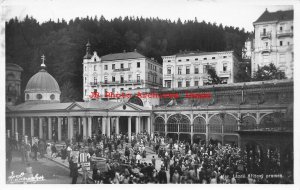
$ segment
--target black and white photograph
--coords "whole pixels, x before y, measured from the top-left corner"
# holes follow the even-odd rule
[[[295,46],[298,25],[299,1],[246,1],[242,2],[226,0],[98,0],[23,0],[1,0],[1,75],[2,98],[1,131],[3,163],[1,169],[4,186],[9,189],[19,185],[28,188],[40,183],[39,189],[44,187],[53,188],[48,184],[87,184],[91,187],[100,189],[101,185],[112,184],[196,184],[195,188],[203,188],[202,184],[228,184],[241,188],[238,184],[271,184],[275,187],[295,187],[299,173],[295,146],[299,133],[294,132],[294,78],[297,82]],[[264,187],[255,185],[255,189]]]

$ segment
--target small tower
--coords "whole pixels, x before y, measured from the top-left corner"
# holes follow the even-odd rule
[[[86,45],[86,56],[85,54],[84,59],[90,59],[92,57],[91,50],[91,45],[89,41],[88,42]]]

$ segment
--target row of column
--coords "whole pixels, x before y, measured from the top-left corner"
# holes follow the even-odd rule
[[[78,117],[78,127],[79,135],[81,132],[81,124],[83,128],[83,135],[83,139],[87,139],[88,137],[92,137],[92,117]],[[115,132],[118,134],[120,133],[120,127],[119,123],[120,118],[118,115],[117,117],[102,117],[102,134],[105,134],[110,137],[111,133],[111,118],[115,118],[116,124]],[[68,139],[72,139],[74,136],[74,119],[77,117],[67,117],[67,135]],[[57,140],[60,141],[62,140],[62,121],[63,117],[57,117]],[[12,129],[11,133],[18,136],[18,129],[17,131],[18,123],[18,118],[11,118],[11,129]],[[49,140],[52,140],[52,133],[53,129],[52,118],[54,117],[47,117],[48,137]],[[135,116],[136,121],[135,122],[136,126],[135,127],[135,133],[141,133],[141,117]],[[43,119],[46,117],[39,117],[39,135],[38,133],[39,138],[43,138]],[[34,134],[34,118],[30,116],[30,126],[31,136],[33,137],[38,134]],[[130,140],[131,138],[131,122],[132,116],[128,116],[128,134]],[[25,135],[25,130],[26,126],[25,117],[22,117],[22,135]],[[151,128],[150,117],[147,117],[147,130],[150,134]]]

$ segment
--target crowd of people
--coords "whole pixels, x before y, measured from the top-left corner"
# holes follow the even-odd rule
[[[50,145],[42,141],[31,146],[21,142],[20,149],[26,162],[31,151],[34,152],[33,158],[37,159],[37,151],[40,155],[47,154],[53,157],[59,156],[63,161],[67,160],[69,164],[72,183],[76,183],[78,175],[78,170],[83,166],[79,165],[72,155],[72,151],[79,150],[86,153],[88,160],[91,164],[92,178],[92,183],[114,184],[118,184],[173,183],[189,184],[193,183],[204,184],[225,184],[248,183],[290,183],[292,180],[292,174],[286,175],[270,175],[270,178],[262,177],[259,171],[250,171],[249,160],[247,160],[247,154],[238,147],[234,145],[223,145],[212,140],[207,143],[193,143],[175,140],[162,136],[152,135],[146,133],[132,134],[130,141],[127,134],[112,135],[110,138],[105,135],[95,135],[81,143],[73,141],[69,142],[59,151],[57,151],[55,144]],[[104,158],[106,162],[104,167],[100,167],[94,159],[98,157]],[[147,152],[152,152],[156,153],[146,160]],[[87,171],[85,171],[84,183],[87,182],[86,175]]]

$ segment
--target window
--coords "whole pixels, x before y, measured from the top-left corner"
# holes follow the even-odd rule
[[[190,87],[190,81],[186,81],[186,87]]]
[[[86,70],[86,65],[84,68],[85,72]]]
[[[167,80],[166,82],[165,80],[165,86],[169,88],[171,88],[171,81]]]
[[[224,63],[223,66],[223,72],[226,72],[227,70],[227,63]]]
[[[115,88],[112,88],[112,93],[115,93]]]
[[[26,94],[26,98],[28,101],[30,97],[29,94]]]
[[[112,76],[112,82],[115,82],[115,76]]]
[[[123,91],[124,89],[125,88],[120,88],[120,91]]]
[[[87,94],[87,90],[85,88],[85,96]]]
[[[287,45],[290,45],[290,42],[287,42]]]
[[[279,61],[280,63],[284,63],[286,60],[285,54],[280,54],[279,57]]]
[[[171,74],[171,67],[168,67],[167,70],[167,74]]]
[[[87,82],[87,78],[85,76],[84,81],[85,84]]]
[[[179,59],[178,62],[181,62],[181,59]]]
[[[51,100],[54,100],[55,99],[55,95],[53,94],[51,94],[50,97]]]
[[[227,58],[227,56],[223,56],[223,58]]]
[[[42,100],[42,94],[38,94],[37,93],[36,98],[40,100],[41,98]]]
[[[112,64],[112,68],[114,71],[115,67],[115,64]]]
[[[104,89],[104,94],[106,98],[107,90],[108,89]],[[96,91],[97,91],[97,90],[96,89]]]
[[[104,70],[108,70],[108,65],[104,65]]]
[[[140,68],[140,62],[137,62],[137,68]]]
[[[207,58],[202,59],[205,60],[207,60]]]
[[[137,81],[140,82],[140,74],[137,74]]]
[[[131,81],[132,77],[132,75],[128,75],[128,80]]]
[[[199,74],[199,70],[198,66],[195,66],[194,70],[195,69],[194,73],[197,74]]]
[[[178,74],[181,75],[182,73],[182,68],[180,67],[178,67]]]
[[[215,57],[212,57],[212,59],[215,59]]]
[[[186,66],[186,74],[190,74],[190,67],[188,66]]]
[[[162,78],[160,78],[160,84],[162,84]]]
[[[178,81],[178,87],[182,87],[182,82],[180,81]]]
[[[150,69],[150,65],[152,64],[148,63],[148,69]]]
[[[265,47],[268,47],[268,42],[265,42]]]
[[[283,41],[280,41],[279,44],[281,47],[283,45]]]
[[[148,81],[152,80],[151,79],[150,72],[148,75]]]
[[[161,69],[160,67],[159,72],[162,73],[162,68]]]
[[[263,29],[263,33],[265,36],[266,32],[266,29],[264,27]]]
[[[156,66],[154,66],[154,71],[156,71]]]
[[[94,65],[94,71],[96,71],[96,65]]]
[[[199,81],[194,81],[194,86],[199,86]]]
[[[122,74],[120,77],[120,82],[123,83],[124,83],[124,76]]]
[[[171,62],[171,60],[168,60],[168,62]]]
[[[104,82],[105,84],[108,83],[107,76],[104,77]]]
[[[97,83],[97,79],[98,78],[94,77],[94,83]]]
[[[291,26],[291,30],[293,30],[293,26]]]
[[[186,59],[186,61],[189,61],[189,59]]]
[[[280,27],[280,31],[282,31],[283,27],[281,25]]]
[[[131,63],[128,63],[128,68],[131,68]]]
[[[120,65],[121,70],[122,69],[124,68],[124,64],[122,62]]]
[[[198,58],[195,58],[195,61],[198,61]]]

